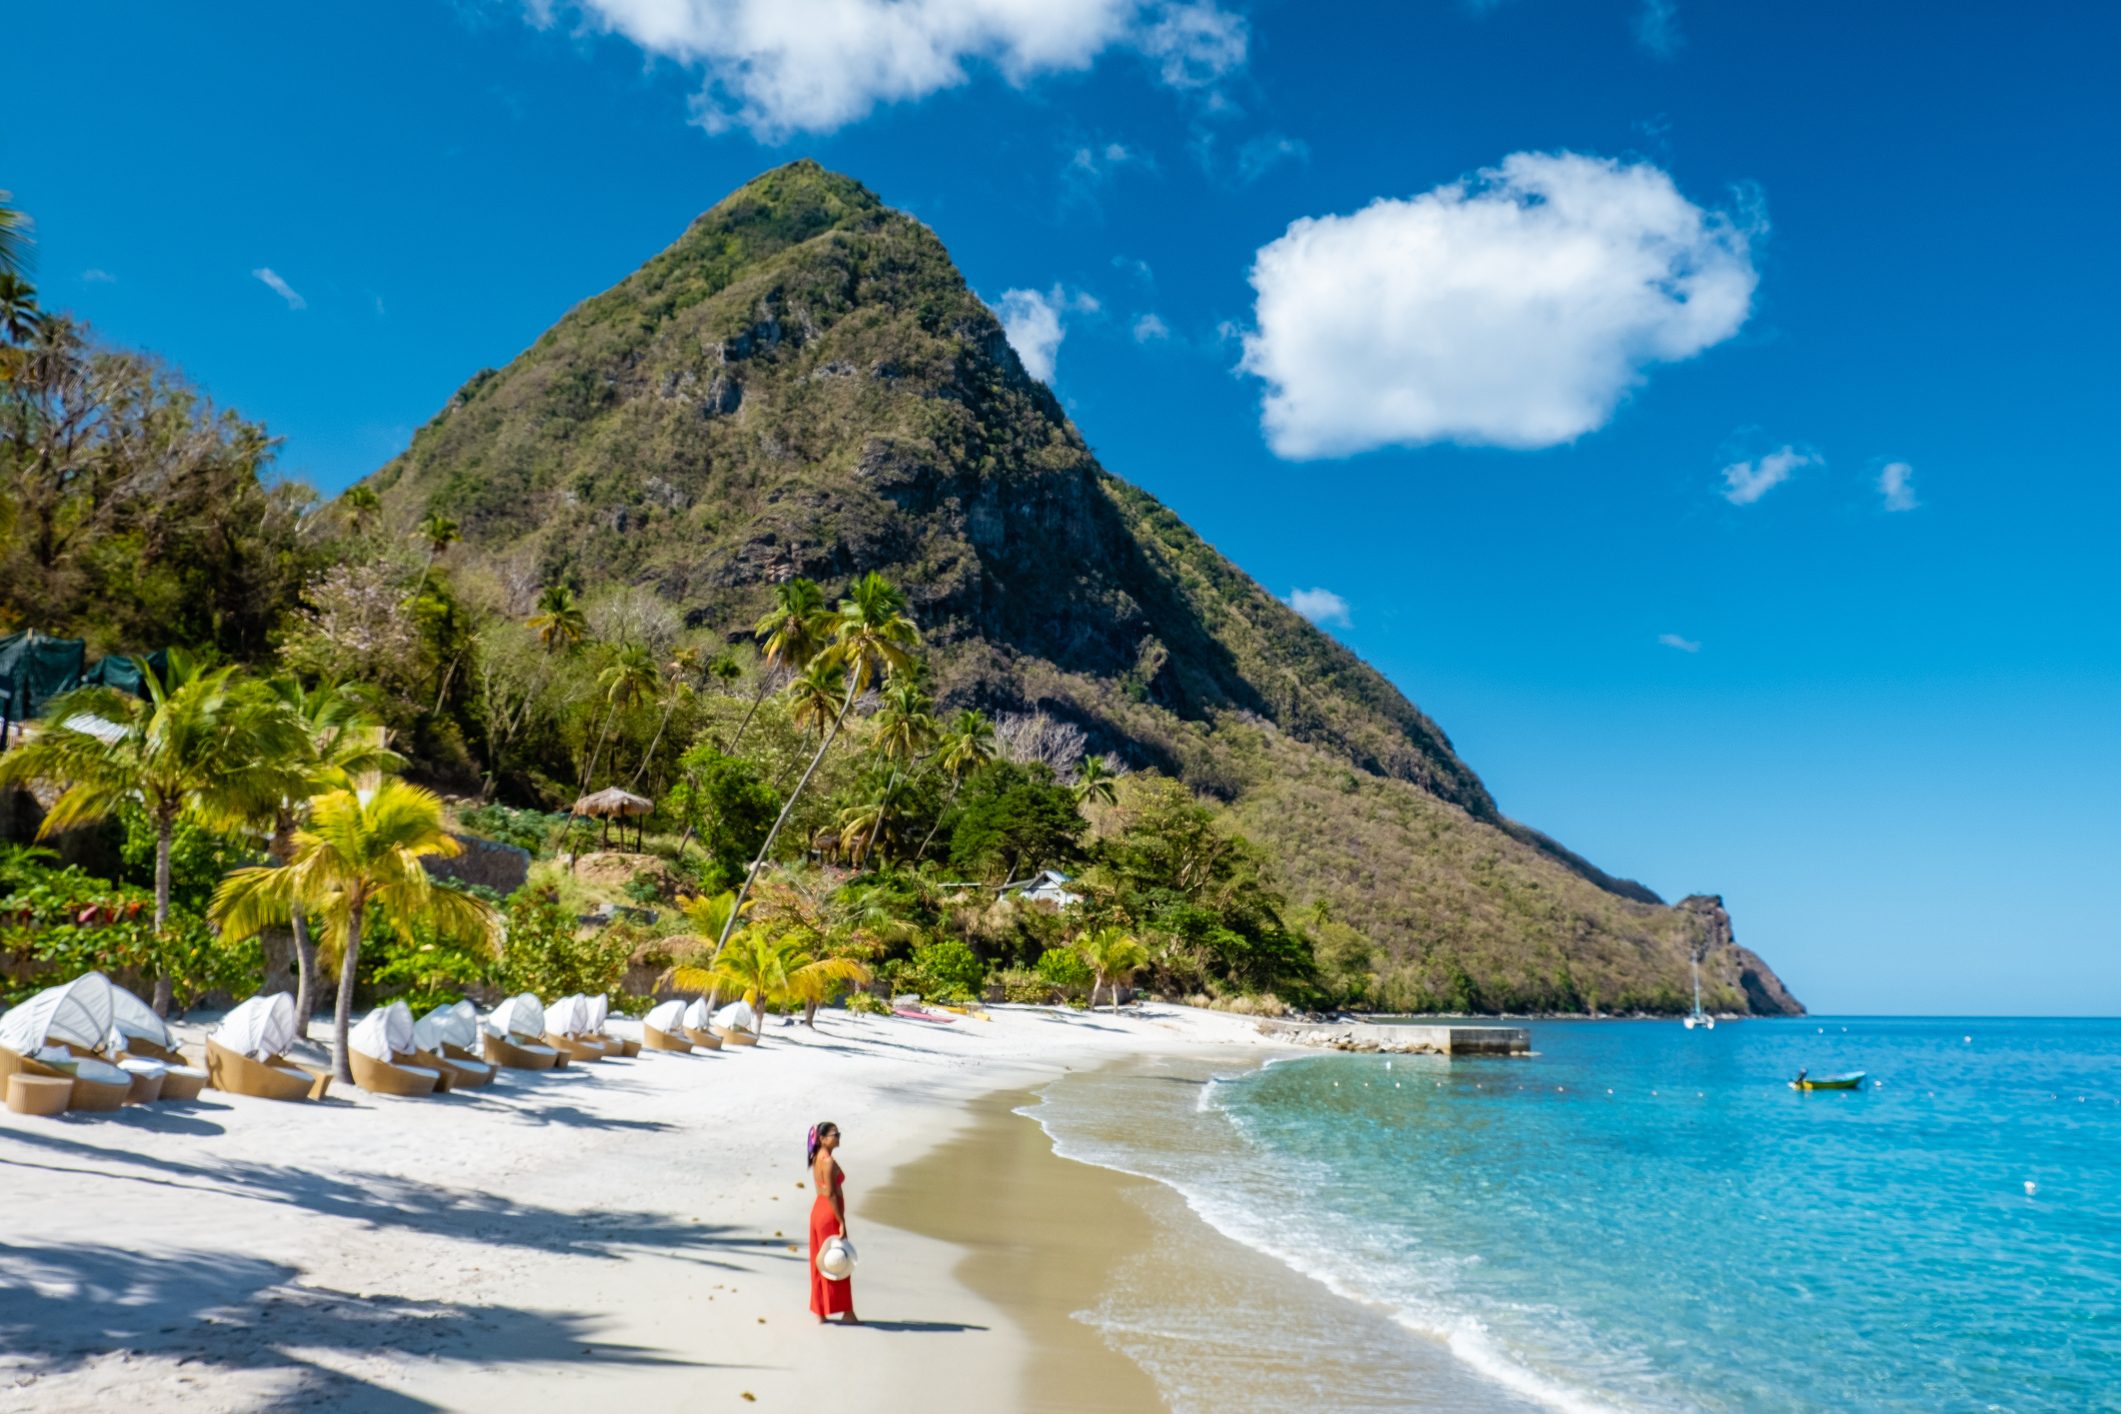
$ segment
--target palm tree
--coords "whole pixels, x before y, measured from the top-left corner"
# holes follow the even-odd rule
[[[842,811],[839,820],[842,844],[856,847],[853,858],[854,867],[859,869],[889,829],[891,821],[898,813],[911,782],[904,771],[893,769],[881,783],[870,800]]]
[[[951,789],[915,856],[916,861],[922,858],[966,778],[973,772],[993,759],[995,754],[995,727],[983,713],[973,709],[962,709],[941,736],[936,756],[936,764],[952,777]]]
[[[30,359],[29,346],[43,326],[43,317],[37,306],[35,289],[24,279],[13,273],[0,272],[0,383],[15,382],[19,371],[27,367]]]
[[[791,680],[787,689],[793,720],[798,729],[815,730],[822,740],[830,730],[836,717],[844,680],[834,663],[821,654]]]
[[[893,683],[882,695],[882,704],[875,717],[875,748],[887,760],[909,761],[934,744],[937,738],[937,725],[932,714],[932,702],[916,683],[908,681]]]
[[[19,276],[26,274],[32,261],[30,229],[32,224],[29,218],[13,205],[11,192],[0,189],[0,275]]]
[[[652,696],[660,681],[656,663],[646,646],[635,641],[620,646],[598,676],[598,685],[604,689],[606,708],[603,724],[594,747],[585,763],[578,786],[578,796],[587,793],[594,780],[597,767],[616,720],[622,712],[638,706]],[[578,851],[570,851],[570,869],[578,856]]]
[[[310,798],[317,792],[350,786],[355,778],[396,770],[404,759],[386,746],[386,728],[358,695],[334,683],[307,688],[294,678],[279,678],[268,686],[301,726],[307,750],[299,766],[306,789],[282,799],[267,849],[276,864],[285,867],[293,857],[294,836],[309,813]],[[296,1012],[302,1036],[306,1039],[317,986],[316,944],[309,934],[305,912],[296,906],[289,917],[297,964]]]
[[[806,577],[796,577],[774,586],[774,606],[755,623],[753,632],[761,647],[762,663],[759,683],[751,705],[735,733],[729,749],[733,755],[758,707],[762,704],[776,673],[793,673],[808,665],[830,637],[830,616],[821,587]]]
[[[379,495],[373,488],[365,484],[355,484],[342,495],[340,503],[347,515],[351,529],[357,534],[364,533],[380,510],[381,504]]]
[[[541,591],[536,607],[537,611],[527,622],[527,626],[538,634],[542,645],[548,653],[558,644],[573,647],[581,643],[587,634],[587,620],[573,591],[563,585],[552,585]]]
[[[0,758],[0,787],[42,782],[64,787],[40,826],[39,838],[110,818],[131,802],[142,807],[155,834],[155,931],[160,938],[167,928],[171,889],[170,854],[176,823],[187,818],[213,829],[238,829],[271,820],[285,800],[307,791],[301,764],[307,752],[300,724],[257,682],[236,677],[234,668],[209,670],[182,649],[171,649],[165,675],[140,662],[146,699],[101,685],[67,693],[49,705],[48,725],[33,738]],[[154,1009],[165,1016],[173,995],[173,980],[166,972],[154,983]]]
[[[349,1036],[361,941],[367,920],[374,915],[403,930],[418,922],[447,937],[496,939],[500,916],[484,901],[433,882],[421,861],[455,856],[462,848],[445,828],[440,797],[393,778],[373,790],[336,789],[314,799],[309,823],[294,834],[290,862],[284,867],[252,867],[231,872],[217,890],[209,912],[229,939],[247,938],[304,910],[319,919],[341,950],[340,977],[334,1020],[334,1075],[350,1084]]]
[[[21,276],[0,271],[0,340],[15,345],[25,345],[33,339],[42,323],[42,316],[37,305],[35,288]]]
[[[815,1016],[820,1007],[833,999],[846,986],[866,986],[871,979],[871,972],[862,962],[850,957],[830,955],[818,957],[801,950],[796,944],[787,943],[790,952],[780,964],[785,978],[784,997],[802,1004],[804,1025],[815,1030]]]
[[[1116,782],[1120,776],[1110,768],[1103,757],[1089,756],[1082,761],[1073,790],[1075,800],[1079,808],[1094,800],[1115,805],[1117,798]]]
[[[701,674],[703,663],[698,648],[678,648],[663,669],[666,679],[662,711],[657,728],[629,784],[629,790],[636,788],[645,774],[659,744],[677,707],[689,692],[693,681]],[[714,671],[714,665],[708,664],[709,671]],[[718,656],[714,664],[724,661]]]
[[[708,967],[676,967],[670,974],[671,985],[681,990],[708,990],[711,998],[724,988],[739,992],[754,1011],[754,1035],[760,1033],[766,1005],[798,1001],[805,1007],[805,1024],[814,1026],[815,1011],[845,985],[864,985],[871,979],[869,969],[856,959],[837,956],[815,957],[792,938],[772,936],[760,928],[748,927],[725,945]]]
[[[1149,963],[1148,951],[1140,942],[1117,927],[1106,926],[1085,934],[1076,944],[1077,950],[1095,976],[1089,1005],[1094,1009],[1098,989],[1110,986],[1113,1009],[1116,1014],[1118,1004],[1118,989]]]
[[[773,845],[859,696],[877,679],[906,671],[914,664],[913,651],[920,641],[919,629],[905,612],[905,596],[873,570],[851,585],[835,619],[832,643],[818,655],[845,676],[845,693],[838,710],[806,770],[789,795],[737,891],[739,910],[757,875],[760,863],[770,857]],[[717,954],[726,943],[733,915],[717,944]]]
[[[434,562],[448,547],[462,538],[458,522],[436,510],[423,519],[415,533],[427,543],[428,555],[422,581],[432,568]]]

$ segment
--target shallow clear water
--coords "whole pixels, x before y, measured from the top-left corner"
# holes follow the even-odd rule
[[[2121,1021],[1810,1019],[1687,1031],[1675,1023],[1535,1023],[1535,1057],[1505,1061],[1328,1055],[1229,1074],[1175,1104],[1174,1087],[1070,1080],[1035,1111],[1067,1153],[1166,1180],[1218,1229],[1361,1305],[1363,1323],[1384,1311],[1413,1341],[1442,1344],[1497,1387],[1559,1407],[1671,1409],[2121,1409]],[[1783,1082],[1802,1065],[1816,1074],[1863,1068],[1876,1083],[1857,1093],[1796,1093]]]

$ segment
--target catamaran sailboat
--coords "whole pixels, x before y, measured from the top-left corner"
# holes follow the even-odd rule
[[[1699,964],[1700,958],[1698,954],[1691,957],[1693,976],[1693,1009],[1683,1022],[1687,1029],[1714,1029],[1715,1023],[1714,1017],[1704,1013],[1701,1006],[1699,978]]]

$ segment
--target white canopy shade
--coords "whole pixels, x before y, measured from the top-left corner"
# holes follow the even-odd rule
[[[373,1059],[391,1063],[397,1055],[410,1052],[415,1047],[415,1025],[409,1008],[401,1000],[373,1010],[352,1029],[349,1040],[352,1049]]]
[[[590,1029],[587,1024],[589,1008],[586,999],[578,994],[562,998],[546,1007],[544,1015],[544,1029],[546,1034],[569,1037],[581,1035]]]
[[[586,1031],[593,1034],[602,1033],[609,1014],[609,998],[605,993],[585,998],[586,1014]]]
[[[439,1052],[444,1045],[453,1045],[466,1050],[476,1047],[478,1040],[478,1020],[476,1010],[469,1001],[461,1000],[449,1007],[437,1007],[415,1023],[415,1038],[418,1048],[431,1052]]]
[[[214,1039],[225,1048],[262,1060],[269,1060],[284,1054],[296,1039],[296,1014],[293,1000],[286,992],[254,996],[230,1011],[214,1033]]]
[[[110,990],[113,1014],[111,1038],[117,1048],[122,1048],[123,1041],[131,1039],[143,1040],[166,1049],[176,1049],[176,1040],[163,1019],[156,1015],[148,1003],[126,989],[112,983]]]
[[[490,1013],[485,1023],[488,1031],[497,1037],[504,1038],[513,1035],[536,1037],[544,1032],[545,1006],[535,994],[525,993],[503,1002]]]
[[[705,998],[695,998],[684,1011],[684,1024],[689,1027],[704,1030],[711,1024],[712,1016],[707,1006]]]
[[[733,1030],[752,1028],[756,1015],[747,1001],[739,1000],[726,1005],[713,1014],[713,1022],[716,1027]]]
[[[678,1000],[671,1000],[660,1004],[650,1010],[644,1019],[644,1025],[666,1033],[677,1033],[685,1022],[686,1004]]]
[[[112,985],[101,972],[90,972],[70,982],[38,993],[0,1017],[0,1046],[29,1055],[53,1042],[64,1042],[91,1051],[104,1045],[112,1028]]]

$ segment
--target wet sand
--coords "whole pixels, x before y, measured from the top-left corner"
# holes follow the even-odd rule
[[[1001,1092],[967,1104],[968,1125],[957,1137],[894,1171],[889,1183],[855,1206],[855,1216],[949,1243],[965,1252],[952,1275],[1024,1328],[1027,1350],[1013,1404],[993,1405],[1031,1410],[1157,1410],[1165,1407],[1152,1380],[1137,1364],[1108,1345],[1099,1330],[1075,1316],[1098,1304],[1120,1266],[1150,1242],[1153,1228],[1131,1190],[1154,1188],[1154,1183],[1058,1157],[1038,1123],[1014,1111],[1037,1102],[1032,1092]]]

